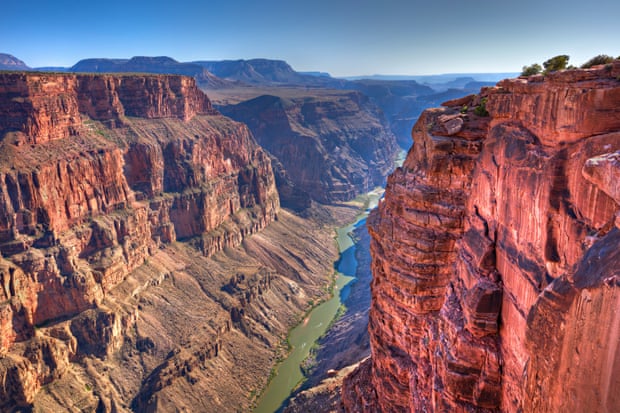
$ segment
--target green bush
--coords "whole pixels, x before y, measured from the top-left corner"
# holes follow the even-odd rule
[[[529,66],[523,66],[521,76],[530,76],[538,74],[542,72],[542,68],[539,64],[535,63]]]
[[[614,61],[614,57],[602,54],[601,54],[592,58],[582,65],[581,64],[581,68],[590,68],[597,65],[601,65],[610,63]]]
[[[558,55],[547,60],[543,64],[545,70],[545,74],[566,69],[568,65],[569,57],[568,55]]]
[[[486,109],[486,104],[488,99],[486,97],[481,99],[481,103],[474,108],[474,113],[475,115],[484,117],[489,116],[489,112]]]

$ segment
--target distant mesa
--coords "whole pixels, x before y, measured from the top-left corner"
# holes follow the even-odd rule
[[[379,74],[360,76],[352,76],[344,77],[344,79],[351,80],[360,80],[364,79],[369,80],[383,80],[394,81],[413,80],[420,83],[428,85],[442,85],[458,78],[467,77],[472,77],[474,80],[479,81],[497,82],[506,78],[513,78],[518,76],[519,72],[505,72],[501,73],[452,73],[442,74],[420,75],[385,75]]]
[[[263,85],[294,85],[339,88],[343,87],[346,82],[340,79],[331,78],[327,73],[320,72],[304,73],[295,71],[287,62],[281,60],[263,59],[253,59],[245,60],[241,59],[239,60],[207,61],[197,61],[192,63],[200,65],[217,76],[226,79],[239,81],[254,85],[258,84]]]
[[[43,67],[39,67],[33,68],[30,70],[45,72],[50,72],[61,73],[68,72],[68,68],[67,67],[57,66],[45,66]]]
[[[24,62],[9,54],[0,53],[0,70],[16,70],[20,71],[27,70],[33,70],[28,66]]]
[[[308,71],[304,72],[299,72],[300,74],[305,75],[320,77],[332,77],[328,72],[314,71]]]
[[[163,56],[155,57],[137,56],[130,59],[117,59],[97,58],[85,59],[80,61],[67,70],[71,72],[121,73],[143,73],[172,74],[190,76],[195,78],[199,86],[214,89],[232,86],[231,82],[218,78],[201,66],[193,63],[181,63],[169,57]]]
[[[247,81],[254,84],[258,81],[287,82],[296,77],[297,73],[285,61],[277,60],[255,59],[249,60],[235,60],[213,61],[197,61],[192,63],[200,65],[218,76],[231,79]]]

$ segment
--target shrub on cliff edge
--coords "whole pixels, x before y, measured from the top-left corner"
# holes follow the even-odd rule
[[[569,57],[568,55],[559,55],[549,59],[543,63],[545,70],[545,74],[566,69],[568,65]]]
[[[485,97],[483,99],[482,97],[480,104],[475,107],[474,112],[477,116],[481,116],[484,117],[489,116],[489,113],[486,108],[486,104],[489,98]]]
[[[590,68],[597,65],[601,65],[610,63],[614,61],[614,57],[602,54],[601,54],[592,58],[582,65],[581,64],[581,68]]]
[[[538,74],[542,72],[542,68],[539,64],[535,63],[529,66],[523,66],[521,76],[530,76]]]

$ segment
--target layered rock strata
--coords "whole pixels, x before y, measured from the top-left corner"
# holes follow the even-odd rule
[[[148,118],[176,118],[188,120],[197,114],[215,114],[206,95],[198,90],[192,78],[177,76],[140,76],[69,74],[33,73],[8,73],[0,76],[0,89],[3,98],[0,102],[0,136],[10,132],[17,132],[22,139],[20,143],[35,144],[77,135],[82,125],[81,115],[87,115],[90,119],[109,123],[113,126],[121,124],[125,116]]]
[[[233,105],[222,106],[219,110],[235,119],[247,123],[259,143],[279,161],[276,165],[283,169],[277,182],[284,206],[301,211],[310,200],[327,203],[351,200],[356,196],[384,183],[386,177],[392,169],[397,152],[397,144],[380,110],[365,96],[358,92],[332,91],[284,91],[281,96],[264,95]]]
[[[508,412],[613,411],[620,409],[620,354],[619,305],[620,231],[618,190],[620,137],[620,60],[608,65],[586,70],[571,70],[543,76],[505,80],[475,96],[447,102],[442,109],[426,110],[413,129],[414,144],[403,166],[390,176],[384,200],[369,219],[373,275],[370,326],[372,357],[345,382],[343,397],[348,411],[504,411]]]
[[[269,158],[253,139],[247,127],[215,113],[206,95],[198,90],[192,77],[153,75],[120,76],[25,73],[0,73],[0,273],[0,409],[32,404],[39,388],[62,377],[69,363],[83,356],[110,357],[123,346],[125,333],[135,328],[138,310],[119,311],[108,303],[111,292],[161,249],[178,240],[187,240],[207,256],[237,245],[276,219],[279,201]],[[202,350],[206,357],[217,351],[217,333]],[[147,350],[152,343],[145,341],[134,345]],[[260,291],[269,289],[259,282]]]

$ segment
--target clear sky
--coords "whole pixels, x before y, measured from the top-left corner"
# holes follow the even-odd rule
[[[71,66],[81,59],[95,57],[170,56],[180,61],[233,59],[261,57],[286,60],[298,71],[326,71],[336,76],[382,74],[424,74],[480,72],[516,72],[524,65],[543,61],[557,54],[569,54],[572,64],[578,65],[597,54],[620,55],[620,0],[360,0],[137,0],[78,1],[74,0],[2,0],[0,26],[0,52],[12,54],[32,67],[49,66]]]

